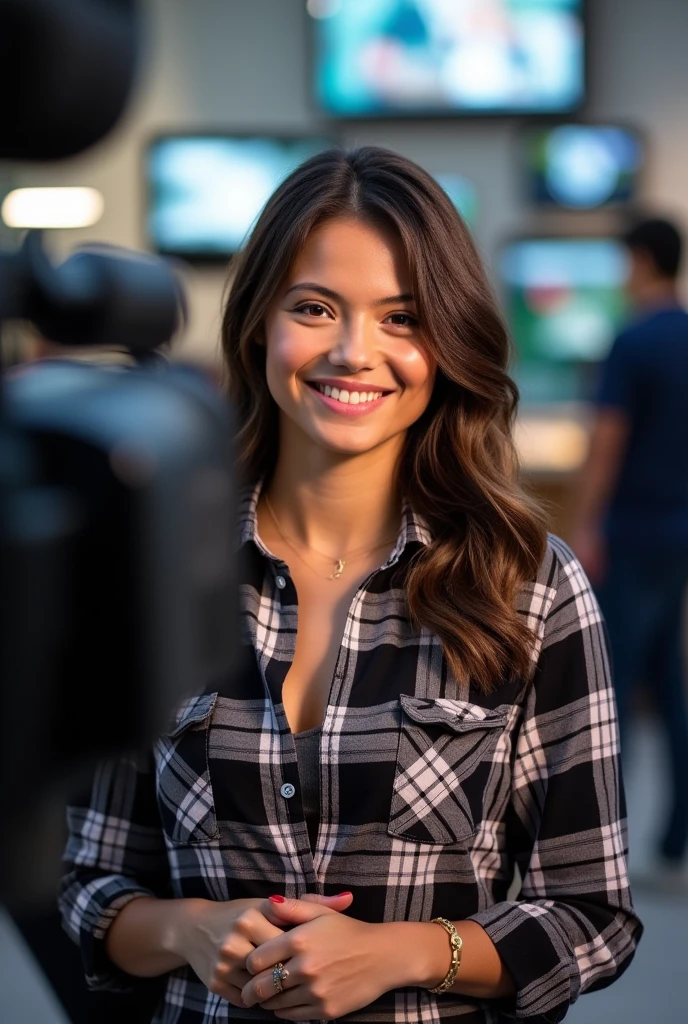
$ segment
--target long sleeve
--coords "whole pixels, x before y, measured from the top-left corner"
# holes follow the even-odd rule
[[[69,837],[65,855],[68,869],[63,881],[59,902],[65,928],[81,949],[87,982],[91,988],[130,989],[134,980],[116,967],[105,955],[104,940],[108,929],[118,913],[129,901],[142,895],[164,897],[170,895],[167,855],[155,797],[155,779],[152,755],[127,758],[102,764],[96,772],[89,804],[70,807],[68,811]]]
[[[603,622],[588,581],[571,551],[554,537],[551,544],[555,558],[552,580],[553,593],[534,676],[526,696],[523,719],[516,743],[511,801],[507,821],[508,846],[513,852],[523,881],[517,900],[497,904],[472,916],[488,933],[516,984],[515,1014],[521,1020],[559,1022],[580,993],[607,986],[628,967],[643,929],[633,910],[627,874],[627,835],[615,706]]]

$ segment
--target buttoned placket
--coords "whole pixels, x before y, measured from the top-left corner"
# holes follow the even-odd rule
[[[296,747],[291,729],[280,733],[280,764],[274,767],[275,784],[278,791],[277,799],[282,801],[291,827],[300,826],[301,836],[299,840],[294,836],[294,845],[299,849],[299,860],[302,868],[301,891],[296,895],[303,895],[308,892],[322,893],[322,887],[318,882],[315,869],[314,856],[308,838],[302,799],[296,754]],[[280,615],[285,602],[298,609],[297,594],[286,564],[266,552],[267,568],[274,586],[273,597]],[[275,686],[265,679],[266,690],[274,707],[277,696],[281,704],[281,687],[279,695],[275,691]],[[286,765],[295,766],[294,781],[284,778]],[[292,657],[295,652],[295,640],[296,632],[294,630]]]
[[[321,737],[321,765],[320,812],[315,850],[311,849],[310,841],[297,844],[301,852],[299,856],[302,865],[304,892],[314,891],[324,895],[324,888],[315,866],[321,861],[321,837],[324,825],[326,830],[329,823],[329,816],[324,805],[322,778],[322,757],[329,743],[328,714],[326,710]],[[290,763],[296,764],[296,774],[298,778],[298,763],[293,735],[290,728],[288,732],[280,734],[280,748],[282,760],[279,775],[279,797],[285,804],[290,824],[294,825],[296,818],[306,833],[307,829],[300,788],[282,777],[286,754],[290,754]],[[273,596],[281,613],[285,597],[289,598],[296,609],[298,630],[298,603],[296,591],[286,564],[263,548],[263,552],[274,587]],[[345,624],[342,639],[350,633],[355,608],[362,593],[365,600],[365,592],[371,581],[382,569],[397,564],[405,544],[398,542],[386,563],[363,580],[352,597]],[[339,647],[328,698],[328,706],[339,705],[347,665],[346,650],[342,642]],[[274,710],[275,694],[268,680],[263,679]],[[294,630],[294,648],[290,654],[294,657],[296,630]],[[285,744],[292,746],[285,751]]]

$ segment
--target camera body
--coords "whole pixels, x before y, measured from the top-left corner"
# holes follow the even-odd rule
[[[0,817],[13,828],[15,843],[3,851],[4,898],[10,902],[32,847],[35,853],[43,812],[84,776],[84,769],[100,757],[141,748],[163,729],[168,712],[186,696],[216,682],[231,669],[237,639],[234,629],[235,557],[232,470],[232,428],[228,408],[197,370],[158,363],[134,368],[107,368],[62,359],[30,365],[5,381],[0,442],[3,467],[0,591],[2,595],[0,721],[0,776],[13,784],[0,787]]]
[[[0,900],[15,908],[54,896],[64,835],[64,806],[101,756],[131,756],[153,740],[183,697],[218,683],[235,665],[235,514],[231,416],[225,400],[200,372],[165,363],[159,352],[176,334],[184,315],[184,297],[171,264],[152,256],[102,245],[86,247],[55,268],[47,257],[38,234],[29,233],[15,252],[0,252],[0,321],[29,320],[56,347],[125,351],[134,367],[93,365],[62,358],[31,364],[0,376],[0,800]],[[74,155],[99,141],[119,118],[130,95],[141,53],[140,0],[0,0],[0,81],[14,98],[0,113],[0,156],[11,159],[50,160]]]

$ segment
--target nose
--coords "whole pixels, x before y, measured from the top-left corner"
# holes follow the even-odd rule
[[[343,321],[335,343],[328,354],[328,360],[334,366],[346,367],[349,371],[354,372],[375,367],[379,361],[374,327],[366,322],[366,318],[361,316]]]

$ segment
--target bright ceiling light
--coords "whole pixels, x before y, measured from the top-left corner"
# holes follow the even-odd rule
[[[338,13],[341,7],[341,0],[307,0],[306,5],[308,14],[313,18],[320,19],[331,17]]]
[[[100,220],[104,207],[104,200],[102,194],[94,188],[82,187],[38,187],[15,189],[7,195],[2,204],[2,219],[7,226],[14,228],[81,228],[91,226]]]

